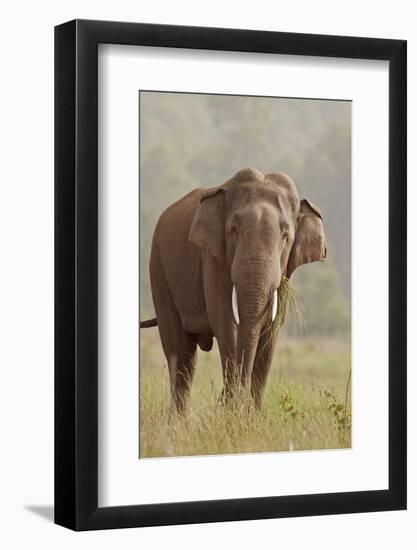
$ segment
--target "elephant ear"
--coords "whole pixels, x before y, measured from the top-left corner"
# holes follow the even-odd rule
[[[189,240],[199,246],[206,249],[220,262],[224,262],[225,250],[224,219],[224,188],[220,187],[215,187],[206,191],[200,199],[200,203],[191,225],[189,235]]]
[[[304,264],[316,261],[323,261],[326,256],[326,245],[321,213],[319,209],[307,200],[303,199],[300,203],[300,208],[299,219],[294,241],[289,257],[286,275],[289,278],[296,268]]]

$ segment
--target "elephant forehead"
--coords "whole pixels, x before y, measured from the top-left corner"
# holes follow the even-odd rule
[[[281,206],[277,201],[273,203],[269,201],[252,199],[241,207],[231,209],[226,224],[228,228],[237,227],[241,235],[253,235],[260,234],[265,235],[277,235],[277,228],[285,229],[292,228],[295,223],[295,218],[290,209],[281,202]]]
[[[299,204],[298,194],[294,185],[292,187],[285,184],[285,179],[283,185],[278,185],[276,180],[265,178],[261,181],[257,179],[243,182],[230,182],[227,188],[227,200],[229,208],[232,211],[243,207],[249,204],[267,203],[280,210],[289,213],[288,210],[296,212]]]

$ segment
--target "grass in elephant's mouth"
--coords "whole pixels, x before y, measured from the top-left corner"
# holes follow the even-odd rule
[[[278,451],[347,448],[351,446],[351,410],[349,386],[350,354],[348,345],[338,341],[283,341],[275,353],[262,408],[259,412],[241,401],[233,407],[225,407],[218,404],[222,386],[221,371],[218,353],[214,350],[210,353],[200,353],[191,395],[190,408],[184,418],[177,418],[172,445],[167,446],[169,391],[168,376],[156,329],[141,335],[140,412],[140,457],[183,456]]]
[[[262,334],[266,335],[265,344],[263,345],[268,345],[269,341],[273,339],[284,324],[288,314],[292,314],[296,323],[299,327],[303,327],[303,316],[301,306],[299,302],[294,288],[287,277],[283,276],[278,290],[277,309],[277,313],[274,321],[272,321],[271,310],[269,306],[265,312],[265,319]]]
[[[278,291],[278,305],[277,314],[274,323],[274,329],[280,328],[285,322],[288,312],[292,313],[299,326],[303,324],[303,316],[300,302],[299,302],[294,288],[287,277],[283,276]]]

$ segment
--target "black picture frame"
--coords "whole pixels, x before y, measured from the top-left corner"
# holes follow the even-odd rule
[[[210,28],[205,28],[97,21],[74,20],[55,27],[55,523],[76,530],[85,530],[332,514],[406,509],[406,111],[406,40],[396,40]],[[382,490],[173,503],[103,507],[98,507],[98,313],[98,45],[103,43],[328,57],[385,60],[389,61],[389,489]]]

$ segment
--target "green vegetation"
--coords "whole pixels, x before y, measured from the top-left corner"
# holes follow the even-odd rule
[[[287,340],[278,343],[266,389],[262,410],[257,412],[242,396],[230,408],[220,405],[219,400],[222,384],[220,361],[217,349],[209,353],[199,352],[195,378],[192,389],[190,407],[185,417],[176,419],[173,438],[168,438],[169,383],[168,372],[156,329],[141,331],[140,413],[141,417],[140,436],[140,457],[205,455],[235,453],[277,451],[346,448],[351,446],[350,346],[344,342],[332,340]]]

